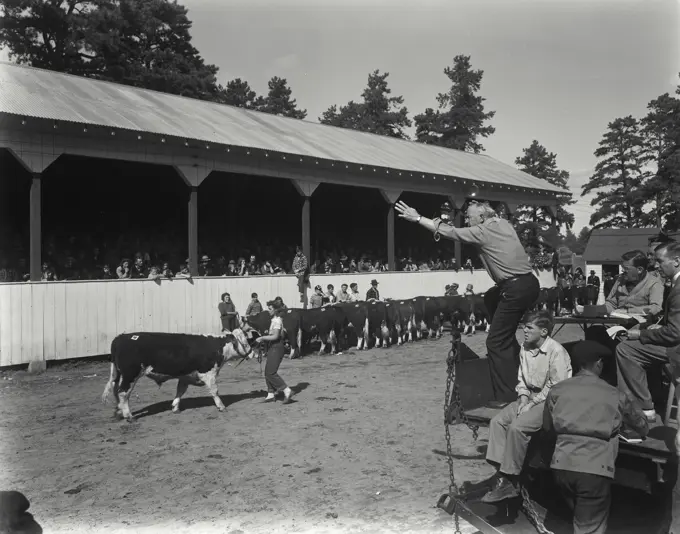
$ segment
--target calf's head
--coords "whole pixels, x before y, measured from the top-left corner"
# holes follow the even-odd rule
[[[236,358],[253,358],[253,351],[251,345],[247,336],[242,329],[238,328],[230,332],[227,332],[225,336],[226,342],[223,349],[223,353],[225,360],[230,360]]]

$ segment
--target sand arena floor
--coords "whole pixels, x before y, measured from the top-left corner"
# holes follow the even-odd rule
[[[220,414],[203,388],[191,387],[182,401],[182,413],[170,413],[176,382],[165,383],[160,389],[149,378],[138,381],[130,405],[139,418],[132,424],[113,420],[113,402],[104,407],[99,401],[110,371],[106,362],[75,362],[52,367],[43,375],[29,375],[21,371],[0,373],[0,448],[3,460],[0,487],[24,491],[31,503],[30,510],[46,532],[218,532],[227,534],[290,533],[452,533],[452,519],[434,505],[449,484],[443,421],[446,362],[450,341],[447,336],[439,340],[423,340],[407,346],[283,361],[280,373],[297,394],[292,405],[262,404],[266,388],[257,361],[224,367],[219,378],[220,394],[228,410]],[[494,472],[483,460],[488,432],[483,428],[476,443],[465,425],[451,428],[458,480],[479,481]],[[479,354],[484,354],[484,333],[463,340]],[[558,340],[576,339],[578,331],[564,329]],[[477,530],[463,523],[462,532],[469,534]]]

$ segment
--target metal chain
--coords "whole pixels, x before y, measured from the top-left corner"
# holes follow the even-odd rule
[[[452,501],[459,491],[455,478],[449,426],[451,419],[452,410],[456,410],[467,426],[472,430],[474,440],[477,441],[479,425],[471,425],[468,420],[462,405],[458,388],[455,381],[456,367],[458,356],[458,344],[460,340],[460,335],[452,324],[452,346],[447,357],[447,375],[445,392],[444,415],[447,461],[449,469],[450,480],[449,491],[449,497]],[[454,506],[453,518],[455,525],[454,534],[461,534],[458,511]]]
[[[546,528],[534,506],[533,502],[524,486],[522,486],[521,489],[522,504],[525,512],[530,521],[532,522],[536,529],[541,534],[555,534]]]

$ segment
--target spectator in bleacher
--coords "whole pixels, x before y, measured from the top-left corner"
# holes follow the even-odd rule
[[[255,255],[251,255],[249,261],[246,265],[246,272],[248,276],[256,276],[261,274],[261,271]]]
[[[135,258],[135,261],[132,267],[131,272],[131,278],[148,278],[148,273],[146,268],[145,268],[143,256],[138,253]]]
[[[469,257],[465,262],[464,268],[472,273],[474,273],[474,267],[471,259]]]
[[[244,257],[239,257],[237,263],[236,271],[238,276],[246,276],[247,272],[247,268],[246,261]]]
[[[109,263],[105,263],[102,268],[102,271],[97,278],[105,280],[110,279],[116,279],[117,277],[111,271]]]
[[[350,270],[349,267],[348,257],[343,253],[342,253],[337,265],[337,272],[342,273],[349,273]]]
[[[606,298],[605,304],[609,313],[616,310],[629,314],[646,315],[657,315],[662,311],[664,286],[661,280],[657,277],[649,275],[647,268],[648,260],[646,254],[639,250],[623,253],[621,265],[623,271]]]
[[[348,302],[351,300],[351,296],[348,292],[348,286],[346,283],[343,283],[340,290],[337,294],[337,302],[339,303]]]
[[[175,276],[177,278],[191,278],[191,274],[189,268],[189,262],[180,264],[180,269]]]
[[[273,274],[278,275],[282,274],[286,274],[286,272],[283,268],[279,257],[276,257],[272,265],[273,270]]]
[[[311,309],[318,308],[322,307],[324,297],[323,290],[321,285],[317,285],[314,289],[315,290],[314,294],[310,297],[309,302],[309,306]]]
[[[350,273],[354,273],[358,272],[358,264],[355,258],[353,257],[352,257],[349,263],[349,271]]]
[[[378,289],[378,281],[374,279],[371,282],[371,286],[368,290],[366,294],[366,299],[367,301],[372,299],[376,300],[380,300],[380,297]]]
[[[121,262],[117,268],[116,272],[118,279],[131,279],[131,274],[130,263],[129,259],[125,258]]]
[[[236,267],[236,263],[234,259],[230,260],[226,268],[225,274],[223,276],[231,277],[234,276],[238,276],[238,273]]]
[[[350,296],[350,301],[353,302],[357,302],[362,300],[359,292],[358,285],[357,283],[351,283],[350,286],[351,291]]]
[[[234,303],[231,300],[229,293],[226,292],[221,295],[221,301],[218,305],[222,327],[222,331],[233,331],[237,326],[237,314]]]
[[[199,263],[198,268],[198,276],[206,277],[213,276],[214,269],[211,264],[211,258],[207,255],[203,255]]]
[[[269,260],[265,260],[261,268],[261,274],[264,275],[270,276],[274,274],[274,269],[271,262]]]
[[[161,274],[160,270],[158,266],[151,266],[149,270],[148,279],[156,280],[160,280],[161,276]]]
[[[246,310],[246,316],[255,314],[260,313],[264,310],[258,298],[258,293],[251,293],[251,301],[248,306]]]
[[[358,272],[371,272],[372,268],[372,266],[370,262],[367,257],[367,255],[363,254],[360,259],[359,263],[357,265]]]
[[[419,269],[418,268],[413,261],[411,257],[409,257],[405,260],[404,271],[409,272],[415,272]]]
[[[335,264],[331,256],[327,255],[326,259],[323,265],[323,272],[326,274],[331,274],[335,272]]]
[[[174,274],[170,268],[168,262],[164,262],[162,268],[161,272],[161,276],[167,279],[172,279],[174,275]]]

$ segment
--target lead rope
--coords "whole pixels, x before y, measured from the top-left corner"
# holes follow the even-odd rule
[[[474,441],[478,440],[479,425],[470,424],[461,401],[459,389],[455,381],[456,369],[459,353],[460,333],[452,326],[452,345],[447,358],[447,373],[444,410],[445,420],[445,430],[447,453],[447,461],[450,475],[449,498],[455,503],[455,498],[459,493],[459,489],[455,479],[449,424],[452,419],[452,415],[457,415],[472,432]],[[555,534],[545,527],[526,489],[522,485],[521,490],[522,506],[529,519],[540,534]],[[453,516],[455,527],[454,534],[461,534],[458,510],[455,506]]]

